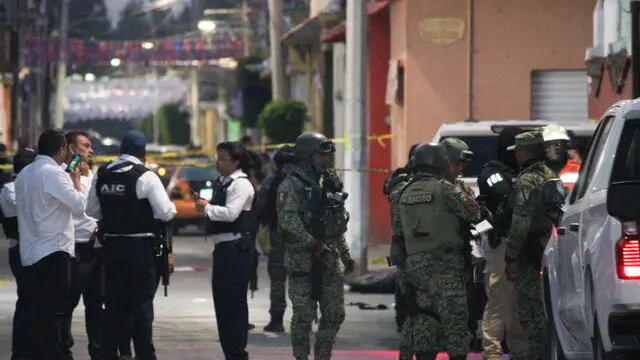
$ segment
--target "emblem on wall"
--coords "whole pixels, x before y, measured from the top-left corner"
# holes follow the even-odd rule
[[[424,18],[419,22],[419,26],[421,37],[431,43],[443,46],[452,44],[461,40],[464,36],[466,28],[466,23],[463,19],[457,18]]]

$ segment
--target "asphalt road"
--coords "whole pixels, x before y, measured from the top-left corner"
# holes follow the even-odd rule
[[[160,288],[155,301],[156,315],[154,325],[154,338],[159,359],[175,360],[224,360],[218,340],[210,288],[210,273],[212,244],[202,236],[183,235],[174,237],[174,249],[176,261],[176,272],[172,277],[168,297],[164,297]],[[397,359],[397,346],[398,336],[395,331],[394,313],[392,309],[393,296],[389,295],[368,295],[347,293],[346,302],[363,302],[375,306],[383,303],[389,310],[362,310],[348,305],[346,320],[338,336],[333,358],[339,360],[354,359],[386,360]],[[254,298],[249,300],[250,320],[257,327],[249,336],[249,352],[252,359],[277,360],[291,359],[290,340],[288,334],[272,334],[263,332],[261,328],[269,322],[268,278],[266,272],[266,260],[262,259],[260,268],[259,287]],[[7,253],[8,242],[0,238],[0,358],[10,358],[11,324],[15,299],[15,287],[8,264]],[[75,339],[74,354],[76,359],[89,359],[86,348],[87,342],[84,327],[82,301],[74,315],[73,331]],[[285,317],[289,326],[290,307]],[[443,354],[438,360],[448,358]],[[472,355],[470,359],[480,358]]]

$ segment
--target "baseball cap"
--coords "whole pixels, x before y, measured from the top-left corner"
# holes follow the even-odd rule
[[[137,152],[144,151],[146,147],[147,142],[146,137],[141,131],[137,130],[129,130],[123,137],[121,143],[121,150],[124,152]]]

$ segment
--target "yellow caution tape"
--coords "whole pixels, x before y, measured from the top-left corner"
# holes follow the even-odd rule
[[[385,258],[379,257],[372,257],[374,258],[370,258],[368,262],[371,265],[387,265],[387,261]]]

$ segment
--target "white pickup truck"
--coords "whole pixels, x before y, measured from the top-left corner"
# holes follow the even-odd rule
[[[443,124],[439,129],[432,141],[437,143],[447,138],[454,137],[458,138],[466,142],[474,153],[474,157],[471,163],[465,168],[462,180],[478,194],[477,182],[477,178],[485,164],[496,157],[497,151],[497,139],[500,132],[507,127],[518,127],[528,130],[537,130],[553,122],[537,120],[536,121],[528,120],[524,121],[518,120],[510,120],[508,121],[494,121],[462,122],[447,124]],[[596,127],[596,124],[585,122],[581,123],[569,123],[555,122],[569,131],[573,136],[574,145],[583,153],[586,146]]]
[[[551,359],[640,359],[640,228],[640,101],[630,100],[616,103],[604,115],[598,125],[583,162],[577,182],[569,196],[557,202],[562,208],[555,230],[547,244],[542,261],[541,281],[552,354]]]

